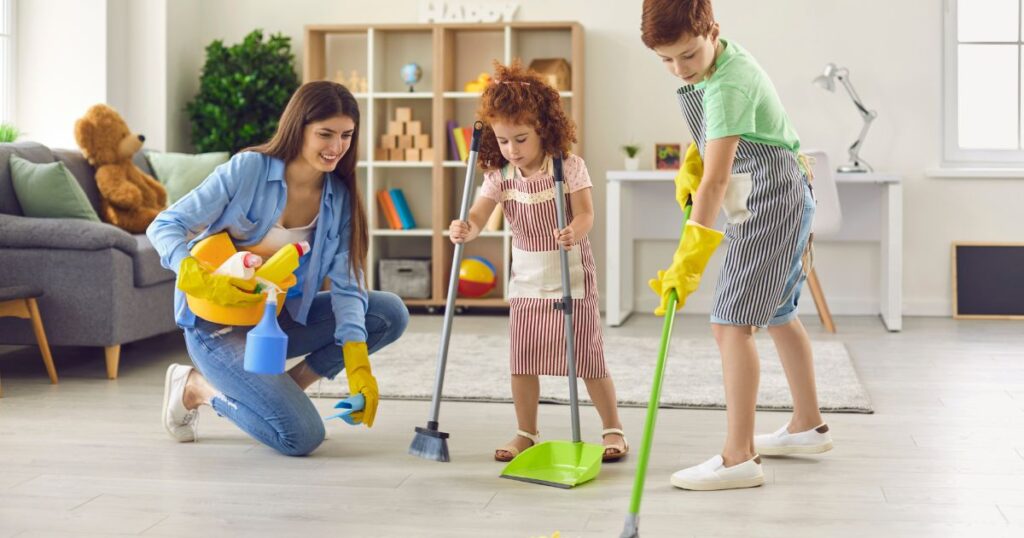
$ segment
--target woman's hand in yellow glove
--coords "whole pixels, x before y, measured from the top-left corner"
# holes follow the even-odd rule
[[[343,347],[343,352],[346,374],[349,383],[350,395],[363,394],[365,401],[364,410],[352,413],[351,418],[356,423],[363,423],[368,427],[372,427],[375,417],[379,400],[379,392],[376,380],[372,373],[369,362],[367,346],[365,342],[347,342]]]
[[[658,272],[657,278],[649,280],[649,285],[653,291],[661,297],[661,303],[654,313],[659,316],[665,315],[671,290],[675,290],[677,295],[676,311],[684,305],[688,295],[697,289],[702,275],[710,258],[724,237],[722,232],[706,227],[690,219],[686,224],[671,266],[667,270]]]
[[[258,303],[263,299],[263,295],[256,293],[249,293],[240,289],[233,284],[234,278],[222,275],[216,275],[200,261],[194,257],[188,257],[182,260],[178,270],[177,287],[191,296],[205,299],[222,306],[245,306]]]

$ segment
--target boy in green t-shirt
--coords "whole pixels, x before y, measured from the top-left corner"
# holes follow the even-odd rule
[[[764,481],[760,456],[819,453],[831,450],[832,441],[818,408],[810,340],[795,313],[806,270],[802,262],[808,244],[815,205],[806,169],[798,153],[800,143],[771,82],[754,58],[736,43],[722,39],[709,0],[644,0],[641,29],[643,43],[657,54],[668,70],[686,83],[676,92],[694,142],[676,184],[677,199],[682,207],[692,199],[692,211],[671,266],[650,283],[663,300],[656,313],[664,314],[671,289],[677,292],[679,307],[697,287],[705,266],[724,235],[729,241],[713,301],[711,324],[722,358],[729,430],[721,455],[671,475],[675,487],[694,490],[713,490],[760,486]],[[788,424],[772,434],[753,436],[760,362],[754,342],[754,327],[767,327],[782,360],[794,402],[794,412]],[[724,234],[712,229],[720,208],[724,210],[728,221]]]

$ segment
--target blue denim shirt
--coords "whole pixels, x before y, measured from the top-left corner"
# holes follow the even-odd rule
[[[194,244],[211,235],[227,231],[239,248],[257,244],[280,218],[287,199],[284,161],[255,152],[241,152],[219,167],[196,188],[158,215],[147,229],[147,235],[159,255],[163,266],[176,272]],[[349,264],[351,199],[347,188],[335,174],[326,174],[319,215],[310,253],[302,257],[297,272],[299,294],[286,298],[285,307],[295,321],[305,325],[311,304],[325,278],[330,278],[332,306],[336,322],[335,337],[338,344],[366,341],[365,317],[368,305],[368,293],[360,284],[363,275],[353,275]],[[180,327],[194,327],[195,316],[188,307],[183,291],[175,289],[175,320]]]

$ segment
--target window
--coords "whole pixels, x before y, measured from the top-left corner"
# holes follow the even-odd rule
[[[0,123],[14,123],[14,95],[15,91],[14,70],[14,40],[13,36],[14,16],[14,0],[0,0]]]
[[[944,64],[944,161],[951,165],[979,165],[1024,166],[1024,123],[1022,119],[1022,70],[1024,66],[1022,23],[1024,19],[1023,0],[946,0]]]

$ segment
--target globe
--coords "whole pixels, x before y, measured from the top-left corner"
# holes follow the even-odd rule
[[[410,92],[414,91],[413,86],[422,79],[422,69],[417,63],[409,63],[402,66],[401,71],[402,81],[409,86]]]

